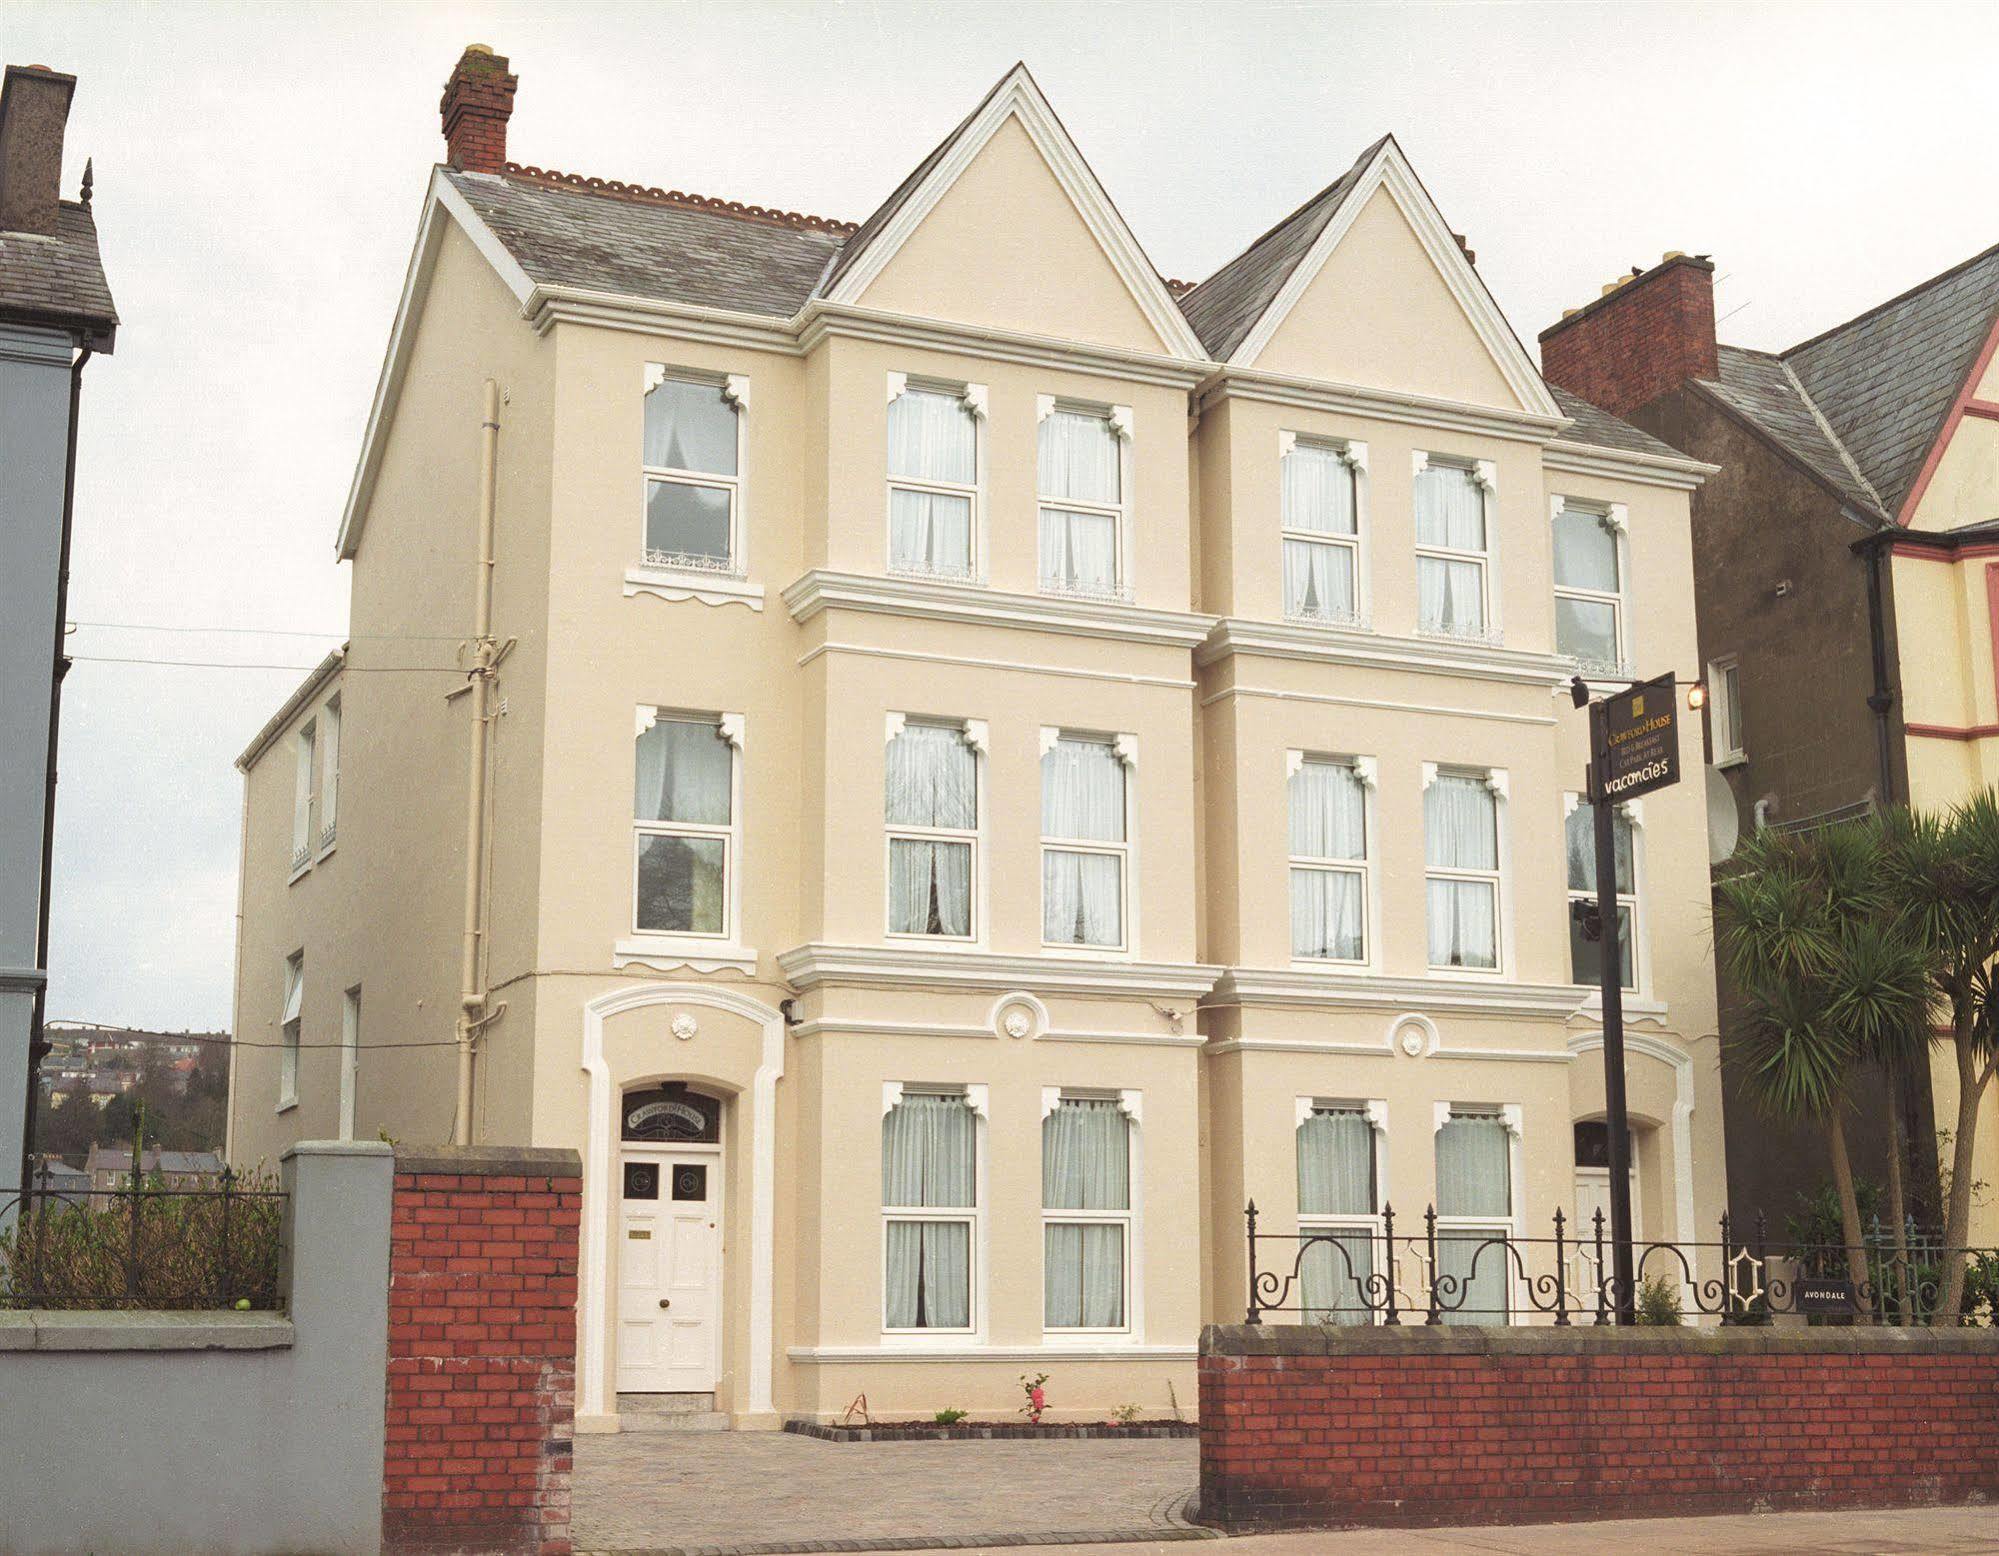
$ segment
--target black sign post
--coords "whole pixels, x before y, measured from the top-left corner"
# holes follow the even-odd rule
[[[1590,704],[1591,754],[1587,786],[1594,822],[1603,1050],[1605,1076],[1613,1271],[1613,1303],[1618,1325],[1635,1324],[1635,1278],[1630,1188],[1630,1161],[1622,1012],[1622,935],[1618,914],[1614,806],[1679,780],[1679,759],[1674,677],[1670,673]]]

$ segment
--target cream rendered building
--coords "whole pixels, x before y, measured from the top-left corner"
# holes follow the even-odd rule
[[[1544,385],[1392,139],[1197,289],[1162,282],[1024,68],[1015,68],[860,228],[505,164],[506,62],[468,50],[444,101],[452,164],[436,169],[339,545],[354,567],[352,636],[247,750],[238,1035],[231,1151],[252,1161],[304,1136],[451,1139],[467,823],[466,647],[474,633],[484,384],[498,385],[491,740],[472,1140],[577,1147],[586,1161],[578,1409],[583,1428],[615,1428],[622,1394],[709,1393],[738,1426],[836,1415],[863,1392],[878,1418],[953,1406],[1010,1413],[1021,1374],[1047,1372],[1054,1418],[1192,1409],[1199,1326],[1242,1316],[1245,1200],[1283,1231],[1314,1215],[1365,1230],[1383,1205],[1532,1236],[1602,1187],[1577,1160],[1577,1123],[1601,1114],[1600,1034],[1572,960],[1566,851],[1585,740],[1563,684],[1583,659],[1685,672],[1695,661],[1687,496],[1706,468]],[[1723,1202],[1703,805],[1692,783],[1635,806],[1630,1081],[1644,1234],[1702,1235]]]

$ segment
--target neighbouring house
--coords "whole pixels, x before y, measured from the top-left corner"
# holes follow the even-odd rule
[[[73,1205],[88,1205],[90,1192],[95,1185],[89,1172],[72,1166],[58,1158],[40,1155],[31,1176],[30,1187],[37,1192]],[[129,1171],[129,1153],[127,1153],[127,1166]]]
[[[223,1171],[223,1159],[214,1152],[147,1148],[142,1154],[142,1173],[149,1182],[156,1173],[168,1188],[205,1188],[217,1185]],[[131,1149],[92,1144],[83,1170],[93,1190],[106,1191],[129,1186],[132,1169]]]
[[[1692,497],[1700,650],[1707,678],[1709,751],[1737,811],[1738,828],[1815,826],[1895,801],[1942,809],[1999,778],[1999,626],[1999,246],[1787,350],[1771,354],[1717,343],[1711,261],[1678,253],[1623,278],[1540,334],[1546,377],[1721,470]],[[1725,1065],[1729,1110],[1744,1126],[1727,1131],[1731,1198],[1739,1215],[1763,1206],[1775,1217],[1830,1174],[1822,1133],[1758,1118],[1738,1077]],[[1947,1045],[1902,1088],[1911,1184],[1936,1184],[1936,1132],[1956,1120],[1957,1070]],[[1889,1132],[1877,1107],[1856,1110],[1855,1170],[1876,1180],[1884,1175]],[[1999,1182],[1999,1093],[1980,1115],[1978,1178]],[[1999,1202],[1974,1207],[1971,1242],[1999,1242]]]
[[[1584,729],[1566,682],[1694,665],[1689,495],[1708,468],[1543,381],[1397,144],[1388,138],[1198,287],[1162,281],[1026,69],[1015,67],[860,225],[514,164],[505,145],[516,77],[475,47],[445,86],[446,164],[435,169],[337,548],[352,565],[352,642],[318,668],[248,747],[230,1155],[274,1158],[288,1140],[332,1135],[567,1145],[583,1156],[579,1425],[613,1430],[636,1395],[706,1395],[740,1427],[836,1416],[863,1392],[877,1415],[1017,1406],[1020,1372],[1049,1371],[1056,1418],[1191,1405],[1199,1328],[1246,1308],[1245,1201],[1273,1228],[1345,1227],[1363,1263],[1388,1202],[1414,1226],[1435,1202],[1445,1266],[1475,1237],[1536,1235],[1605,1199],[1596,951],[1572,932],[1571,897],[1591,889]],[[1639,1221],[1645,1237],[1709,1238],[1724,1197],[1703,796],[1687,783],[1620,812]],[[1515,1297],[1491,1258],[1476,1277],[1497,1308]]]
[[[46,971],[49,838],[53,819],[63,620],[69,551],[73,462],[82,370],[93,354],[111,351],[118,321],[99,258],[88,168],[77,202],[60,198],[64,136],[76,79],[40,66],[8,66],[0,83],[0,1198],[25,1175]]]

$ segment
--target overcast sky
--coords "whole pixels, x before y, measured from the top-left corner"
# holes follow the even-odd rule
[[[71,617],[79,655],[310,667],[342,634],[349,583],[331,548],[438,139],[438,91],[465,42],[490,43],[521,77],[509,152],[524,162],[859,220],[1018,58],[1027,61],[1162,272],[1198,279],[1331,179],[1382,131],[1394,131],[1524,340],[1617,273],[1676,247],[1716,257],[1723,339],[1769,349],[1793,344],[1999,240],[1989,122],[1999,5],[1173,2],[904,5],[883,0],[741,0],[633,5],[126,5],[4,0],[0,56],[78,75],[66,157],[66,193],[95,158],[97,223],[122,323],[115,353],[85,374]],[[300,678],[294,670],[87,663],[74,669],[65,694],[50,1015],[161,1027],[228,1024],[241,794],[232,760]]]

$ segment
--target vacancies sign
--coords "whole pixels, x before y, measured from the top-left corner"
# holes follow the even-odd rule
[[[1601,796],[1612,802],[1627,800],[1680,781],[1680,762],[1674,677],[1669,673],[1597,703],[1593,710],[1593,750]]]

